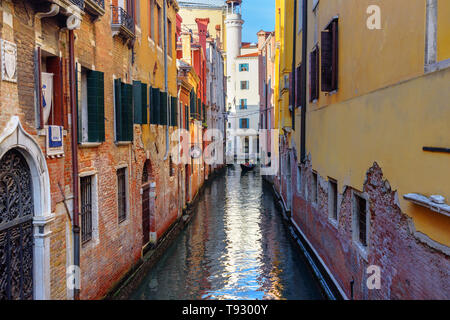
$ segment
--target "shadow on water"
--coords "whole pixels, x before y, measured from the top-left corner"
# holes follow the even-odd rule
[[[164,254],[155,266],[146,276],[131,298],[136,299],[322,299],[319,287],[302,256],[291,240],[274,203],[270,188],[262,180],[257,169],[241,174],[240,168],[228,168],[225,175],[217,178],[204,191],[194,209],[197,211],[191,222]]]

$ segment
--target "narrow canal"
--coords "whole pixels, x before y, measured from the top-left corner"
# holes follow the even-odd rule
[[[319,287],[300,252],[290,238],[274,203],[270,188],[264,183],[257,170],[241,175],[240,168],[234,169],[229,168],[225,175],[217,178],[205,189],[194,209],[196,213],[192,220],[158,262],[146,276],[136,291],[132,295],[130,299],[322,299]]]

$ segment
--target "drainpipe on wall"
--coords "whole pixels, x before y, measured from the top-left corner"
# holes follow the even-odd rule
[[[79,271],[80,264],[80,238],[79,215],[79,202],[78,169],[78,143],[77,138],[78,132],[77,123],[78,125],[77,114],[76,94],[75,85],[76,78],[75,71],[74,36],[74,31],[69,29],[69,58],[70,68],[69,72],[70,84],[71,123],[71,140],[72,162],[73,195],[73,231],[74,253],[74,264]],[[74,300],[79,300],[80,296],[80,289],[76,287],[74,289]]]
[[[307,91],[307,47],[308,25],[308,20],[307,1],[303,0],[303,11],[302,40],[302,70],[301,76],[302,80],[301,95],[301,161],[303,164],[306,160],[306,115],[307,99],[306,95]]]

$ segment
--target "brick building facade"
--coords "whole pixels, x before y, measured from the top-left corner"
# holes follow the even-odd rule
[[[65,0],[5,0],[0,5],[0,25],[2,77],[0,84],[0,252],[2,268],[14,265],[17,270],[0,273],[0,297],[8,299],[97,299],[103,297],[178,220],[186,203],[192,200],[192,196],[181,196],[186,188],[185,167],[174,163],[171,152],[178,140],[174,135],[183,118],[177,83],[177,2],[172,0],[135,1]],[[195,194],[204,181],[204,167],[200,164],[194,168],[197,178],[191,182]],[[15,265],[13,252],[19,252],[27,259]],[[202,122],[193,138],[202,140]],[[199,108],[204,108],[204,99],[196,102]],[[14,281],[22,281],[24,286],[17,288]]]

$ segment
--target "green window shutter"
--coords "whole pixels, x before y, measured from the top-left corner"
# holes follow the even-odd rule
[[[202,103],[200,98],[198,98],[197,111],[197,119],[200,120],[201,118],[201,107]]]
[[[186,121],[185,126],[186,130],[190,131],[189,130],[189,110],[188,106],[185,106],[185,123]]]
[[[142,114],[142,86],[141,88],[142,83],[139,81],[133,81],[133,90],[132,88],[133,93],[133,97],[134,115],[134,123],[137,124],[141,124],[143,123]]]
[[[105,122],[104,101],[104,73],[102,72],[98,72],[98,84],[97,88],[98,92],[97,96],[98,106],[98,115],[99,135],[99,142],[104,142],[105,140]]]
[[[88,120],[87,118],[88,124],[88,142],[98,142],[99,135],[98,132],[98,124],[97,126],[98,118],[98,103],[97,94],[98,78],[98,74],[90,70],[87,74],[87,109]]]
[[[122,133],[122,86],[121,79],[115,79],[114,82],[115,105],[115,113],[116,135],[116,141],[121,141]]]
[[[172,107],[171,111],[172,119],[172,126],[178,126],[178,113],[177,115],[178,109],[178,99],[176,97],[172,97]]]
[[[190,113],[193,114],[195,113],[195,104],[194,95],[194,91],[191,91],[190,96]]]
[[[161,94],[159,89],[157,88],[155,92],[155,102],[154,106],[155,118],[155,124],[160,124],[161,121],[160,120],[161,98]]]
[[[167,93],[161,91],[160,97],[160,124],[163,125],[167,125]]]
[[[78,87],[78,63],[75,63],[75,95],[77,111],[77,137],[78,143],[81,143],[82,141],[82,134],[81,115],[82,114],[81,109],[79,104]]]
[[[122,106],[123,126],[124,130],[123,130],[122,134],[123,141],[133,141],[133,86],[129,84],[122,84],[123,91],[122,92]]]
[[[133,92],[132,85],[124,83],[121,83],[121,105],[120,114],[121,118],[120,120],[121,124],[121,128],[118,141],[133,141],[133,95],[132,97]]]
[[[142,98],[142,124],[148,124],[148,118],[147,114],[148,106],[147,87],[147,84],[143,83],[141,86]]]
[[[151,88],[149,89],[150,95],[150,124],[156,124],[155,118],[156,116],[155,109],[156,103],[156,88],[149,87]]]
[[[170,109],[169,125],[171,126],[175,126],[173,125],[174,121],[174,113],[173,115],[174,111],[174,97],[170,97],[169,102],[170,102],[169,111]]]

